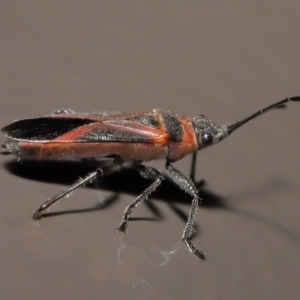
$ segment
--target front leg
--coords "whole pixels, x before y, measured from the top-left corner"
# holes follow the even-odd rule
[[[202,261],[206,259],[205,254],[201,250],[197,249],[191,241],[192,232],[196,230],[194,228],[196,215],[200,199],[198,195],[198,191],[194,184],[192,180],[183,173],[175,168],[167,161],[166,167],[168,174],[172,181],[187,193],[193,197],[191,209],[189,213],[188,219],[184,230],[182,239],[186,244],[190,251],[194,253]]]
[[[195,185],[197,189],[198,190],[204,186],[205,184],[205,180],[203,179],[197,182],[195,180],[196,167],[197,157],[197,153],[199,152],[193,152],[192,157],[191,165],[190,178]]]

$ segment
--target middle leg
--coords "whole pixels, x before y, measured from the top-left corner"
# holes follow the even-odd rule
[[[125,210],[122,221],[118,228],[116,228],[120,231],[125,233],[127,225],[129,220],[129,216],[134,209],[138,205],[145,200],[147,200],[150,195],[157,189],[164,179],[164,178],[161,173],[157,170],[155,168],[141,165],[138,165],[136,168],[141,176],[146,179],[150,179],[154,181],[153,182],[148,188],[143,191],[141,195],[136,198]]]

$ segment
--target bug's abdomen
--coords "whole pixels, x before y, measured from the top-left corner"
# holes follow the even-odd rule
[[[54,142],[38,143],[19,142],[19,155],[21,159],[40,159],[44,160],[57,159],[88,158],[101,158],[109,156],[119,156],[125,161],[137,160],[146,161],[161,159],[167,157],[168,151],[167,147],[160,145],[141,143],[120,143],[116,142],[98,143],[58,143]]]

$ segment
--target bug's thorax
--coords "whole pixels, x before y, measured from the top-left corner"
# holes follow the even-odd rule
[[[174,115],[169,111],[158,109],[154,109],[154,111],[157,115],[158,120],[160,124],[162,131],[166,132],[165,144],[168,149],[168,154],[166,158],[172,161],[175,161],[180,159],[186,155],[197,151],[197,140],[192,121],[190,118],[184,116]]]

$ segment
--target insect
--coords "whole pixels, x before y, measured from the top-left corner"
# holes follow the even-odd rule
[[[191,239],[194,228],[196,214],[200,200],[193,178],[190,178],[171,164],[188,154],[193,154],[192,174],[194,174],[197,151],[217,143],[221,141],[242,125],[273,108],[280,107],[290,101],[300,101],[300,96],[285,99],[267,107],[248,117],[228,126],[218,126],[201,114],[191,119],[183,116],[174,115],[170,111],[158,109],[136,113],[132,112],[75,113],[74,111],[67,109],[58,110],[48,116],[32,119],[19,120],[1,129],[6,139],[1,149],[1,154],[13,154],[20,159],[55,159],[60,160],[74,158],[86,158],[109,159],[107,164],[101,165],[93,172],[89,174],[41,205],[33,214],[33,219],[41,219],[45,210],[74,190],[99,177],[118,170],[123,163],[129,161],[142,177],[153,182],[126,208],[118,230],[125,232],[131,214],[135,207],[145,200],[160,186],[164,179],[160,171],[150,166],[144,166],[142,162],[160,159],[166,159],[166,167],[167,173],[172,182],[192,197],[192,203],[182,238],[189,249],[201,260],[205,260],[205,254],[192,243]]]

